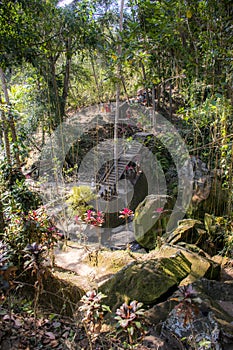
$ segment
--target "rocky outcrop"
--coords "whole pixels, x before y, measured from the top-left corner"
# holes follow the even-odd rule
[[[172,210],[162,208],[166,200],[166,196],[162,197],[154,195],[149,195],[144,200],[136,209],[133,225],[135,238],[138,243],[147,250],[152,250],[163,242],[164,242],[174,245],[183,242],[190,244],[194,244],[206,252],[211,256],[216,254],[223,249],[224,243],[224,234],[218,227],[216,220],[221,218],[216,219],[213,215],[205,214],[205,224],[199,220],[189,219],[180,220],[175,226],[178,226],[171,232],[166,232],[166,227],[171,217]],[[165,206],[169,206],[166,203]]]
[[[233,315],[232,311],[233,303],[233,296],[232,291],[233,285],[233,281],[227,281],[227,283],[222,281],[212,281],[202,278],[184,288],[181,288],[177,291],[167,300],[152,307],[145,312],[146,319],[149,323],[154,325],[154,330],[165,342],[165,344],[177,342],[175,349],[220,349],[229,350],[233,348]],[[162,346],[161,350],[166,348]]]
[[[194,189],[191,203],[190,207],[188,211],[190,215],[194,216],[197,218],[203,219],[206,212],[207,213],[212,214],[216,216],[227,215],[227,207],[229,199],[229,192],[227,188],[223,188],[222,183],[221,174],[219,177],[216,170],[215,170],[207,174],[200,171],[197,174],[197,170],[195,173],[194,180]]]
[[[127,266],[116,274],[109,280],[100,287],[100,291],[107,295],[106,303],[112,307],[115,308],[125,301],[125,299],[132,300],[134,299],[139,300],[146,305],[152,305],[161,297],[172,291],[190,272],[191,264],[182,253],[178,252],[178,253],[168,258],[155,259],[157,258],[141,261],[136,261]]]
[[[165,337],[169,335],[173,335],[180,339],[183,339],[183,345],[188,347],[190,349],[217,349],[231,349],[233,345],[233,316],[221,307],[220,301],[231,299],[231,304],[232,306],[233,298],[232,293],[226,295],[218,293],[219,289],[225,289],[223,282],[210,281],[202,279],[187,287],[185,296],[184,291],[179,291],[173,295],[173,299],[178,300],[177,305],[169,312],[165,321],[163,322],[161,334]],[[233,286],[231,282],[231,289]]]
[[[176,244],[180,242],[184,242],[199,245],[204,241],[206,240],[208,235],[206,231],[203,223],[197,220],[191,219],[187,219],[185,220],[181,220],[179,223],[178,227],[171,233],[167,236],[166,241],[168,243],[172,244]]]

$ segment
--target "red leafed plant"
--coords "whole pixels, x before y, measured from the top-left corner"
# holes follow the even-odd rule
[[[104,213],[100,211],[95,212],[94,210],[89,209],[85,215],[84,221],[89,224],[100,227],[104,222]]]
[[[115,318],[118,322],[117,323],[117,327],[121,327],[121,328],[120,332],[124,332],[127,333],[129,342],[131,344],[138,340],[139,336],[141,339],[144,335],[144,331],[143,326],[141,321],[143,320],[144,316],[144,309],[141,308],[143,304],[135,300],[129,303],[131,304],[123,303],[122,306],[118,309],[116,310],[116,314]]]
[[[89,291],[82,297],[81,301],[83,305],[79,307],[79,311],[83,314],[84,318],[83,316],[82,322],[87,326],[89,332],[94,340],[96,337],[100,332],[105,312],[111,312],[110,307],[102,303],[102,299],[107,297],[106,296],[100,292],[98,293],[94,290],[91,291]]]
[[[185,285],[179,287],[178,296],[178,298],[174,298],[171,300],[175,300],[179,302],[176,306],[175,308],[176,308],[178,314],[182,314],[184,318],[184,326],[192,321],[194,315],[198,315],[199,311],[199,307],[198,306],[201,302],[200,298],[196,296],[196,292],[193,288],[192,285]]]
[[[120,214],[119,218],[127,219],[133,217],[134,215],[133,211],[128,208],[124,208],[123,210],[119,212]]]

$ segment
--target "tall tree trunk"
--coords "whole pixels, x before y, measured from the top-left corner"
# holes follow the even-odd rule
[[[10,105],[10,101],[8,92],[7,85],[4,72],[2,68],[0,66],[0,77],[3,91],[8,110],[8,117],[10,129],[11,130],[12,140],[14,144],[14,150],[15,148],[14,155],[15,159],[17,168],[21,169],[20,163],[19,150],[17,141],[17,137],[15,125],[13,117],[11,113]]]
[[[171,118],[172,116],[172,81],[170,81],[169,88],[169,114]]]
[[[71,40],[69,37],[66,42],[66,62],[64,75],[63,84],[63,89],[61,103],[60,111],[62,118],[64,117],[65,113],[66,105],[68,94],[69,89],[70,71],[71,60],[72,56],[70,50]]]
[[[3,134],[4,149],[7,162],[10,167],[12,166],[11,155],[10,148],[10,144],[8,132],[9,126],[6,119],[4,110],[1,110],[0,112],[2,124]],[[1,94],[0,97],[0,104],[2,104]]]
[[[97,89],[98,98],[98,102],[101,103],[102,101],[101,95],[101,91],[98,79],[96,72],[94,61],[92,54],[91,52],[90,54],[91,65],[92,69],[94,78]]]
[[[4,217],[3,212],[3,205],[1,199],[1,192],[0,195],[0,237],[2,232],[3,234],[3,232],[5,225]]]
[[[154,130],[156,127],[156,123],[155,116],[156,106],[155,97],[156,99],[155,92],[155,87],[153,84],[152,89],[152,123]]]
[[[141,63],[142,73],[144,82],[147,83],[147,78],[144,64],[143,63],[142,61]],[[147,106],[151,105],[150,104],[149,94],[147,84],[145,84],[146,86],[145,90],[146,92],[146,96]]]
[[[49,68],[49,73],[48,84],[50,101],[49,101],[51,109],[52,115],[51,126],[53,130],[59,125],[62,124],[63,120],[63,116],[61,114],[61,96],[59,96],[58,86],[57,82],[56,71],[56,65],[57,57],[52,57],[51,55],[50,59]]]

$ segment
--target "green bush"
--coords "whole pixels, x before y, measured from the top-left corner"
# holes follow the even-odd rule
[[[72,188],[72,193],[67,201],[70,210],[73,215],[76,215],[83,220],[84,220],[87,210],[93,208],[89,204],[90,201],[95,199],[97,197],[96,196],[92,191],[90,186],[83,185],[81,186],[76,186]]]

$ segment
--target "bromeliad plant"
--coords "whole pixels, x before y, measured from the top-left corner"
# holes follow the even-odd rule
[[[79,311],[84,314],[82,321],[88,329],[88,331],[92,338],[92,340],[95,340],[99,333],[100,333],[105,312],[111,312],[110,307],[102,303],[102,299],[106,298],[106,295],[105,295],[100,292],[98,294],[94,289],[93,291],[89,291],[82,297],[81,301],[83,305],[79,307]]]
[[[178,294],[177,298],[173,298],[171,299],[180,302],[176,305],[175,309],[176,308],[178,314],[183,316],[184,320],[184,326],[188,323],[190,323],[195,315],[198,315],[199,311],[199,305],[197,304],[201,304],[201,299],[197,296],[197,292],[193,289],[192,285],[185,285],[179,287]]]
[[[144,316],[144,309],[142,309],[142,303],[135,300],[133,300],[130,304],[124,303],[122,305],[118,310],[117,308],[116,315],[118,315],[114,318],[118,321],[117,323],[117,327],[120,328],[120,333],[126,333],[128,337],[129,344],[133,344],[136,341],[138,341],[142,339],[145,333],[142,323]]]
[[[32,244],[28,244],[26,248],[24,250],[25,255],[24,256],[25,261],[24,266],[25,269],[29,269],[32,270],[32,274],[36,274],[37,275],[39,271],[43,269],[44,263],[47,253],[47,251],[46,246],[43,246],[34,242]]]
[[[128,208],[124,208],[123,210],[118,213],[120,213],[119,218],[125,219],[126,225],[127,230],[128,228],[128,224],[129,220],[133,218],[134,214],[132,210]]]
[[[134,215],[133,211],[128,208],[124,208],[123,210],[118,213],[120,213],[119,218],[122,218],[128,220],[128,219],[133,217]]]
[[[104,222],[104,213],[100,211],[95,212],[94,210],[89,209],[84,215],[84,220],[86,223],[96,227],[97,228],[101,227]],[[98,238],[99,248],[101,245],[101,233],[98,228],[97,230]]]
[[[100,211],[95,212],[95,211],[90,209],[86,211],[88,212],[84,214],[84,220],[85,222],[94,226],[101,227],[104,222],[104,213]]]

